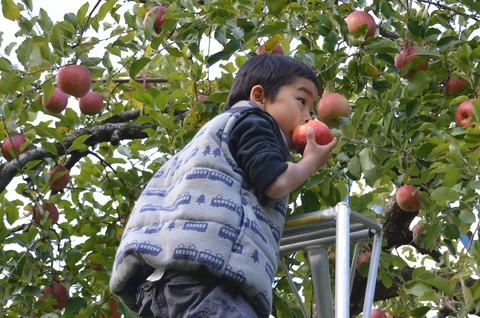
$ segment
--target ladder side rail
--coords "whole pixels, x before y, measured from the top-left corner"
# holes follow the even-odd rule
[[[351,214],[351,220],[354,221],[364,224],[367,227],[375,231],[376,232],[383,232],[383,229],[381,225],[377,222],[354,211],[352,211]]]
[[[300,295],[298,290],[295,285],[292,277],[289,272],[288,268],[283,260],[284,259],[280,259],[280,263],[285,274],[290,287],[290,288],[294,294],[302,312],[304,316],[304,318],[309,318],[309,315],[305,305]]]
[[[307,249],[308,257],[310,265],[313,291],[315,296],[315,302],[316,306],[317,318],[334,318],[334,307],[332,303],[332,297],[329,268],[328,257],[328,245],[316,245],[318,246],[313,246]]]
[[[357,262],[359,257],[361,246],[365,244],[366,243],[364,240],[360,240],[355,243],[355,247],[354,252],[352,258],[350,269],[350,287],[349,291],[350,295],[353,287],[353,285],[356,269],[357,271]]]
[[[350,257],[350,218],[351,210],[348,204],[344,202],[341,202],[336,205],[335,209],[337,216],[336,252],[335,273],[335,318],[350,318],[350,299],[349,295],[350,277],[349,273]]]
[[[378,267],[380,256],[381,245],[382,245],[383,232],[381,231],[375,233],[371,256],[369,269],[366,289],[364,301],[363,312],[363,316],[370,317],[373,303],[376,284],[377,279]]]

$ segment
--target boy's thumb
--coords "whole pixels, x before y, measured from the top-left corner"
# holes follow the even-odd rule
[[[306,136],[307,138],[307,142],[315,142],[315,136],[314,131],[311,127],[307,127],[307,132]]]

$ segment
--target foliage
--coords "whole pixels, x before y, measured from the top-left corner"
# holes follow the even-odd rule
[[[328,166],[318,172],[290,197],[300,204],[290,213],[299,214],[333,206],[348,197],[353,210],[372,218],[386,219],[393,213],[406,213],[389,207],[393,191],[402,184],[412,184],[422,190],[419,218],[427,223],[421,249],[411,244],[413,224],[405,223],[403,229],[409,233],[401,242],[385,242],[378,281],[388,290],[396,283],[398,288],[394,294],[386,292],[376,298],[389,313],[404,317],[422,317],[426,312],[446,309],[456,317],[480,312],[480,283],[471,279],[479,274],[480,248],[478,237],[480,134],[480,102],[474,102],[474,126],[460,128],[455,125],[455,109],[463,101],[477,98],[480,86],[479,3],[470,0],[444,1],[412,0],[327,1],[169,0],[162,33],[157,34],[142,25],[146,12],[157,3],[150,1],[92,1],[82,4],[76,12],[66,12],[61,21],[53,21],[46,10],[35,7],[32,0],[2,0],[2,15],[19,27],[15,30],[3,30],[2,35],[15,32],[15,42],[1,43],[0,68],[0,140],[21,131],[27,139],[28,151],[10,163],[0,158],[0,268],[0,301],[4,304],[0,316],[38,316],[52,311],[53,298],[38,300],[42,287],[57,281],[69,287],[70,297],[62,316],[102,317],[109,308],[108,282],[114,256],[124,226],[142,189],[162,163],[185,145],[205,122],[221,111],[236,70],[263,42],[270,46],[280,44],[286,52],[313,67],[326,93],[334,91],[348,97],[353,115],[334,131],[340,141]],[[75,106],[76,99],[71,97],[67,109],[61,114],[50,114],[42,108],[41,99],[53,94],[58,68],[69,63],[82,64],[89,68],[93,78],[92,89],[102,94],[107,104],[99,116],[83,116]],[[401,71],[395,67],[394,58],[404,44],[419,44],[417,63],[428,61],[429,67],[408,80],[401,78],[413,65]],[[365,10],[374,16],[378,26],[376,36],[364,40],[366,28],[349,35],[344,18],[352,10]],[[279,270],[274,315],[289,318],[300,309]],[[312,292],[308,267],[302,254],[296,254],[289,262],[292,274],[302,280],[306,302],[311,302]],[[33,224],[33,209],[42,202],[55,203],[60,211],[59,223],[50,227],[45,215],[43,227]],[[47,170],[64,163],[71,171],[72,178],[66,190],[54,191],[49,188]],[[463,77],[467,84],[463,92],[445,97],[442,86],[450,75]],[[195,101],[200,94],[209,96],[205,104]],[[154,87],[145,89],[142,81],[154,82]],[[415,267],[407,279],[403,272],[410,267]],[[128,317],[132,315],[121,305],[118,309]],[[361,188],[352,192],[352,182]],[[381,215],[374,212],[379,207],[384,210]]]

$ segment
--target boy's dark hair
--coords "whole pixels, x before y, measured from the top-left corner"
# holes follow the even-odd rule
[[[256,85],[261,85],[264,89],[266,99],[274,100],[280,88],[292,82],[299,77],[303,77],[312,81],[320,92],[320,86],[317,78],[312,69],[304,63],[289,56],[277,54],[261,54],[253,57],[248,60],[240,67],[234,80],[225,105],[225,110],[229,109],[236,103],[242,100],[249,100],[251,89]]]

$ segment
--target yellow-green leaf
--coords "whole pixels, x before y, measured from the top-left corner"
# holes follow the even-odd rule
[[[14,21],[19,19],[21,15],[20,14],[20,8],[12,1],[14,0],[3,0],[1,1],[2,7],[2,12],[5,18]]]

